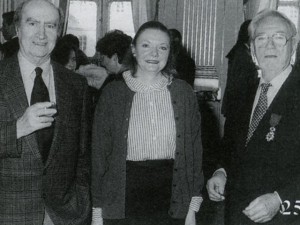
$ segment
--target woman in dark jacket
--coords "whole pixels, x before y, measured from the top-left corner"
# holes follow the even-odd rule
[[[131,71],[124,72],[122,80],[112,82],[105,87],[96,108],[93,129],[92,152],[92,169],[93,225],[103,224],[104,217],[104,224],[177,224],[196,225],[195,214],[199,209],[202,201],[201,192],[203,185],[202,162],[202,151],[200,125],[200,116],[197,101],[192,89],[185,81],[174,79],[170,73],[171,49],[169,32],[165,26],[158,22],[151,21],[142,25],[133,40],[132,47],[133,66]]]

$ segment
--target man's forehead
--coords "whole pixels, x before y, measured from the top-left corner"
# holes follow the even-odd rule
[[[281,29],[288,30],[287,22],[282,19],[277,17],[267,17],[263,19],[258,23],[257,29],[277,29],[275,28]]]
[[[28,18],[35,18],[46,19],[57,20],[59,19],[59,15],[58,11],[54,6],[49,3],[45,1],[32,1],[25,5],[22,11],[22,19],[24,20],[28,20]]]
[[[256,30],[256,33],[261,32],[271,31],[275,31],[279,32],[288,33],[290,29],[289,28],[287,22],[282,19],[283,18],[273,17],[269,17],[262,19],[259,23]]]

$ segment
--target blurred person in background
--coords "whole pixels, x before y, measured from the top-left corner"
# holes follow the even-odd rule
[[[14,11],[10,11],[2,14],[2,19],[3,19],[1,31],[3,36],[6,41],[0,48],[0,50],[3,56],[3,58],[7,58],[11,56],[16,53],[19,49],[19,41],[16,33],[16,29],[14,21],[14,16],[15,12]]]
[[[193,59],[182,44],[182,37],[180,32],[176,29],[169,29],[170,34],[171,36],[171,40],[173,47],[174,60],[175,68],[177,73],[176,77],[180,79],[184,80],[188,83],[193,87],[194,85],[195,75],[195,71],[196,67],[195,62]]]

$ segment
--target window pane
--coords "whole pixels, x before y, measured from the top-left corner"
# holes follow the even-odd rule
[[[289,5],[283,6],[284,5],[280,6],[279,4],[278,11],[279,11],[286,15],[295,25],[298,29],[298,20],[299,8],[294,6],[287,6]]]
[[[68,21],[67,34],[72,34],[76,35],[79,39],[80,43],[80,49],[85,52],[87,56],[93,56],[95,53],[96,37],[97,7],[96,3],[91,1],[81,1],[71,0],[70,3],[69,14]]]
[[[113,30],[116,29],[121,30],[125,33],[133,37],[135,33],[134,30],[133,20],[132,13],[131,2],[125,1],[120,1],[116,2],[113,2],[110,4],[109,11],[110,12],[109,17],[109,30]]]
[[[298,27],[299,15],[298,17],[299,11],[299,7],[291,2],[296,2],[294,1],[280,1],[278,8],[278,12],[279,11],[286,15],[295,25],[298,31]],[[292,63],[295,62],[296,58],[296,51],[292,57]]]

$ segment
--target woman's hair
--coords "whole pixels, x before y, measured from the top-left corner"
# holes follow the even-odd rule
[[[11,12],[6,12],[2,14],[2,17],[3,21],[4,21],[9,25],[13,24],[14,20],[14,16],[15,12],[13,11],[9,11]]]
[[[56,45],[51,54],[51,59],[56,62],[64,66],[69,62],[69,58],[71,51],[73,51],[75,52],[75,56],[77,59],[77,48],[73,45],[69,43],[63,42],[62,43],[58,41]]]
[[[253,18],[248,28],[248,32],[251,39],[253,40],[255,37],[255,32],[258,26],[261,22],[263,20],[270,17],[273,18],[277,18],[282,20],[287,26],[291,33],[291,35],[297,37],[297,30],[293,22],[287,17],[283,14],[279,12],[280,11],[266,9],[262,11]]]
[[[162,70],[161,72],[165,75],[171,75],[174,73],[173,56],[173,47],[171,43],[170,33],[169,32],[167,28],[161,23],[157,21],[150,21],[141,25],[133,39],[132,44],[135,48],[137,40],[144,31],[150,29],[159,30],[163,32],[168,35],[170,46],[170,50],[168,58],[166,65]],[[129,65],[132,71],[132,75],[133,74],[136,72],[137,66],[137,61],[135,57],[133,56],[132,52],[130,52],[129,57]]]
[[[60,41],[63,42],[71,44],[77,48],[81,47],[80,46],[80,42],[77,36],[76,36],[72,34],[65,34],[64,36],[60,38]]]

